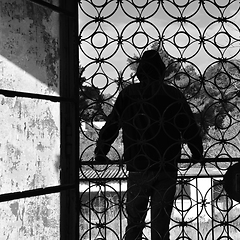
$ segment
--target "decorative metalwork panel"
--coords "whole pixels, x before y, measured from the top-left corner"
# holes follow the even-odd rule
[[[99,164],[94,161],[94,151],[99,132],[107,118],[120,92],[130,84],[138,82],[136,71],[140,58],[145,51],[151,49],[158,50],[166,66],[165,80],[166,84],[173,85],[181,91],[187,100],[195,117],[197,123],[200,127],[204,150],[204,160],[201,164],[190,161],[191,154],[187,146],[183,143],[181,160],[178,164],[178,179],[169,229],[170,239],[238,239],[240,235],[239,227],[240,221],[240,204],[229,197],[223,187],[224,183],[223,178],[228,168],[236,163],[240,155],[240,140],[239,136],[240,126],[240,27],[240,1],[229,0],[80,0],[79,5],[79,18],[80,82],[80,166],[80,239],[124,239],[128,215],[126,213],[126,202],[127,186],[126,181],[128,173],[122,160],[123,150],[121,130],[112,146],[108,156],[112,161],[106,164]],[[142,239],[151,239],[151,215],[149,210],[146,216]],[[236,191],[240,188],[236,182]]]

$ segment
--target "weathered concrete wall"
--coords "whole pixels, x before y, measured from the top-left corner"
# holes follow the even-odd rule
[[[0,194],[52,186],[59,184],[60,124],[59,117],[60,113],[59,104],[43,100],[37,100],[17,97],[11,98],[0,95]],[[59,20],[57,14],[23,0],[0,0],[0,89],[12,90],[51,95],[58,95],[59,89],[59,33],[58,28]],[[0,240],[43,239],[59,239],[59,194],[51,194],[43,196],[23,199],[0,203]]]

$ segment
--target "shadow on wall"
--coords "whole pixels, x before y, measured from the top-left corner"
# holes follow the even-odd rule
[[[0,71],[1,79],[0,88],[2,89],[31,92],[42,94],[49,94],[54,95],[58,94],[59,88],[59,29],[58,31],[59,18],[58,14],[40,6],[34,4],[28,1],[8,0],[2,0],[0,4],[0,17],[1,27],[0,32],[1,36],[0,47]]]
[[[0,170],[0,194],[42,188],[59,184],[60,175],[59,167],[60,145],[60,104],[45,100],[16,97],[8,97],[0,95]],[[59,88],[59,15],[25,0],[0,0],[0,20],[1,24],[0,31],[0,89],[58,96]],[[59,203],[59,194],[51,194],[41,196],[14,200],[0,203],[0,239],[31,239],[35,238],[54,239],[59,239],[59,220],[60,216]]]

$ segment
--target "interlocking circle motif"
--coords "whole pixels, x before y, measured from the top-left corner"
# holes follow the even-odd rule
[[[142,239],[151,239],[151,234],[156,237],[159,232],[153,222],[159,217],[150,210],[161,204],[163,194],[158,191],[156,185],[152,185],[159,173],[132,177],[127,189],[127,180],[129,176],[124,160],[124,152],[131,151],[127,148],[123,149],[121,129],[115,141],[109,148],[108,159],[104,164],[96,163],[94,153],[100,130],[111,112],[119,94],[127,86],[138,82],[136,71],[140,58],[146,50],[153,49],[157,50],[166,66],[165,83],[179,89],[186,99],[201,130],[204,150],[204,162],[198,163],[193,161],[188,145],[180,139],[177,143],[182,145],[181,160],[178,164],[177,184],[171,182],[172,175],[167,173],[164,187],[167,189],[165,195],[175,193],[173,204],[171,198],[164,204],[173,206],[171,214],[166,211],[166,219],[170,219],[169,229],[166,235],[170,234],[170,239],[240,239],[240,204],[229,197],[223,186],[223,177],[226,172],[240,157],[240,13],[240,3],[236,0],[79,0],[79,21],[80,87],[79,91],[80,137],[80,240],[106,239],[117,240],[123,239],[133,230],[129,227],[125,229],[131,214],[129,207],[138,203],[136,197],[146,200],[143,189],[155,192],[160,202],[155,202],[153,194],[148,205],[143,212],[137,214],[146,220],[138,226],[143,228]],[[184,119],[184,114],[172,104],[164,113],[152,105],[139,109],[137,114],[124,123],[135,129],[139,140],[135,144],[142,144],[145,140],[140,136],[147,136],[151,125],[156,123],[155,137],[161,131],[169,138],[175,138],[175,135],[167,130],[171,124],[171,129],[184,129],[192,126],[187,118],[180,124],[178,119]],[[140,163],[146,155],[146,149],[151,149],[152,156],[160,155],[160,150],[148,144],[136,154],[132,162],[140,170],[151,166],[151,156],[143,167]],[[161,116],[158,121],[148,117],[150,113]],[[236,188],[240,185],[240,177],[236,177]],[[171,115],[172,108],[180,114]],[[167,149],[168,153],[175,147],[171,145]],[[124,111],[134,108],[130,104]],[[166,127],[166,118],[171,118]],[[143,99],[139,99],[139,107]],[[168,154],[162,154],[167,158]]]

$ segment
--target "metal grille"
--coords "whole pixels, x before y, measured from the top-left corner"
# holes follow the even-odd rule
[[[135,74],[138,60],[144,51],[151,48],[158,49],[167,68],[165,80],[168,84],[174,85],[184,94],[202,131],[204,146],[204,164],[188,163],[190,153],[188,148],[183,145],[181,161],[178,166],[178,181],[170,227],[170,239],[238,239],[240,235],[238,227],[240,222],[239,217],[240,205],[228,197],[222,186],[222,179],[227,169],[237,161],[240,155],[239,143],[240,117],[239,107],[240,85],[240,57],[239,52],[240,46],[240,6],[239,1],[229,0],[203,0],[199,1],[191,0],[113,0],[81,0],[79,4],[80,29],[79,34],[80,64],[80,145],[80,239],[124,239],[127,214],[125,212],[126,190],[126,179],[128,174],[121,160],[123,150],[121,138],[121,133],[112,146],[109,156],[114,161],[106,165],[100,165],[94,162],[94,150],[99,130],[110,112],[118,94],[124,87],[137,81]],[[145,225],[143,239],[151,239],[150,234],[151,223]]]
[[[5,238],[12,239],[79,239],[78,216],[78,202],[79,192],[78,185],[79,177],[78,166],[79,146],[78,121],[78,54],[78,21],[78,1],[53,0],[0,1],[0,39],[0,67],[1,77],[0,81],[1,115],[0,125],[1,131],[0,143],[1,149],[0,212],[0,240]]]

